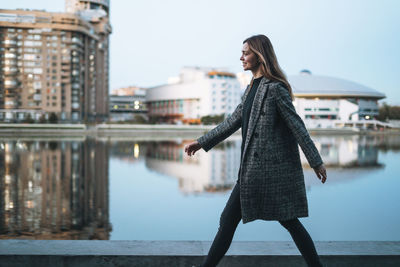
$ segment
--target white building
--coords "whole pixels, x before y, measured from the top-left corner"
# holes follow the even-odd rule
[[[186,67],[182,69],[179,77],[173,77],[169,79],[169,84],[148,89],[146,98],[148,105],[149,117],[155,118],[157,122],[182,123],[200,123],[200,118],[209,115],[231,114],[240,102],[244,87],[251,77],[245,73],[234,74],[225,71],[208,68]],[[289,76],[288,79],[293,89],[293,93],[295,97],[294,106],[308,128],[341,128],[345,127],[364,128],[370,128],[387,127],[387,124],[374,120],[378,113],[378,100],[385,98],[384,94],[363,85],[350,81],[332,77],[313,75],[309,71],[305,70],[298,75]]]
[[[295,98],[294,104],[297,112],[302,118],[308,128],[335,128],[348,126],[352,127],[367,128],[379,126],[379,122],[375,121],[375,118],[378,114],[378,100],[385,98],[385,95],[375,90],[354,82],[337,78],[313,75],[308,71],[302,71],[299,75],[287,77],[292,87]]]
[[[199,123],[202,116],[212,115],[231,114],[240,102],[241,98],[241,88],[235,74],[222,70],[217,70],[212,68],[186,67],[182,69],[179,77],[170,78],[168,84],[147,89],[146,99],[148,106],[148,115],[159,122],[180,123],[178,122],[189,123]]]
[[[236,182],[240,164],[241,142],[241,136],[236,135],[231,137],[227,141],[216,147],[209,153],[200,152],[190,157],[184,154],[184,147],[189,141],[178,143],[172,141],[160,143],[162,142],[155,143],[148,147],[146,152],[146,167],[152,170],[179,180],[179,190],[185,194],[207,192],[225,191],[231,188]]]

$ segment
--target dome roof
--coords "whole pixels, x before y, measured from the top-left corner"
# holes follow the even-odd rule
[[[332,77],[322,76],[313,75],[309,73],[302,72],[302,74],[298,75],[288,76],[289,83],[290,83],[293,89],[293,94],[298,97],[345,97],[368,98],[381,99],[386,97],[385,95],[375,90],[357,83],[350,81],[342,79]]]

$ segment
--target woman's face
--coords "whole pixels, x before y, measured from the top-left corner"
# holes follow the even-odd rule
[[[259,66],[259,61],[258,63],[257,57],[255,53],[251,51],[247,43],[243,43],[242,54],[240,58],[240,59],[242,62],[243,68],[245,71],[248,70],[253,71],[257,70]]]

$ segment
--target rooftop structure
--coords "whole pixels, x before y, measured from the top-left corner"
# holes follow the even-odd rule
[[[313,75],[309,72],[303,72],[299,75],[289,76],[289,81],[293,88],[294,93],[296,97],[309,98],[317,97],[336,98],[345,98],[349,97],[375,99],[377,100],[385,98],[385,95],[373,89],[357,83],[351,81],[333,77]]]

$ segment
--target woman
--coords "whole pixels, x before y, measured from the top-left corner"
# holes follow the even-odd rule
[[[215,128],[185,147],[185,152],[190,156],[202,147],[206,152],[242,127],[241,164],[239,170],[237,182],[223,211],[220,220],[220,227],[202,267],[216,266],[229,248],[238,223],[242,220],[244,224],[257,219],[268,220],[275,220],[288,230],[301,253],[309,266],[322,266],[312,240],[298,218],[308,216],[308,208],[303,174],[298,147],[300,145],[309,163],[323,184],[327,180],[326,171],[321,158],[301,119],[297,114],[292,103],[293,97],[291,87],[279,65],[270,40],[265,35],[256,35],[244,40],[241,59],[244,70],[250,70],[254,77],[245,92],[241,102],[236,108],[234,112]]]

